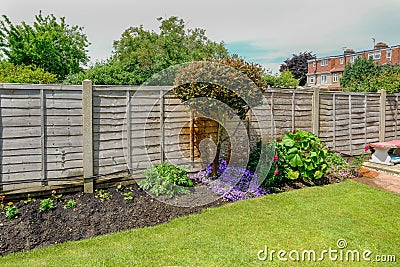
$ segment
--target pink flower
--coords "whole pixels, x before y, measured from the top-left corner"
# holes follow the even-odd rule
[[[277,167],[275,171],[274,170],[274,175],[278,175],[279,171]]]
[[[365,152],[369,150],[370,148],[367,144],[364,148]]]
[[[273,161],[278,161],[279,160],[279,156],[277,154],[273,157]]]

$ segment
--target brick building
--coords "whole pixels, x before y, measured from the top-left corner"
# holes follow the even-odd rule
[[[347,48],[342,55],[324,57],[310,60],[308,60],[307,87],[315,87],[315,86],[323,88],[335,89],[340,88],[340,79],[343,74],[345,65],[353,63],[357,57],[364,58],[373,58],[376,63],[383,64],[389,63],[396,64],[400,64],[400,45],[390,47],[384,43],[380,42],[376,44],[374,49],[357,52]]]

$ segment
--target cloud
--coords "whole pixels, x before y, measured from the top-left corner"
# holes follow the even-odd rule
[[[65,16],[68,24],[83,26],[92,44],[89,49],[93,61],[106,58],[111,54],[113,40],[119,39],[123,31],[128,27],[142,25],[147,29],[156,30],[159,24],[155,18],[162,17],[176,16],[183,18],[189,28],[204,28],[208,37],[217,42],[224,41],[228,49],[248,59],[277,70],[280,64],[294,53],[309,51],[321,56],[341,54],[344,46],[358,50],[363,50],[372,47],[372,36],[391,45],[400,44],[398,32],[400,25],[400,17],[397,13],[400,9],[400,0],[367,1],[363,0],[337,0],[333,1],[321,0],[284,0],[278,1],[266,0],[262,1],[256,0],[208,0],[196,1],[174,0],[165,1],[151,0],[141,1],[119,0],[107,1],[87,0],[83,1],[75,0],[64,1],[44,0],[29,1],[23,0],[2,0],[2,13],[7,14],[13,22],[18,23],[23,20],[29,23],[33,21],[35,15],[42,9],[45,14],[52,13],[58,17]]]

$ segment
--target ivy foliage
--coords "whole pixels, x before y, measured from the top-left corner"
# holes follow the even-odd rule
[[[11,21],[6,15],[3,15],[0,24],[0,47],[1,51],[9,62],[15,65],[26,65],[35,68],[40,68],[48,72],[55,74],[60,81],[67,75],[71,73],[76,73],[81,71],[81,65],[85,65],[89,59],[87,54],[89,43],[87,37],[83,32],[83,28],[75,25],[73,26],[68,25],[63,17],[58,21],[53,14],[45,16],[40,12],[35,18],[33,25],[29,25],[25,22],[15,25]]]

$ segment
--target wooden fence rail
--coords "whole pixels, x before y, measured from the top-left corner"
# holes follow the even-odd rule
[[[200,150],[200,142],[207,138],[215,140],[217,127],[215,122],[200,118],[196,118],[194,113],[185,108],[175,96],[170,93],[170,87],[105,86],[93,86],[91,81],[84,81],[82,86],[62,85],[0,84],[0,192],[5,193],[30,187],[47,189],[75,181],[83,183],[85,192],[93,192],[93,183],[98,177],[128,170],[134,168],[138,176],[152,164],[167,161],[172,163],[199,167],[202,161]],[[328,92],[317,90],[270,89],[264,95],[263,104],[249,112],[246,127],[248,132],[266,136],[270,140],[280,138],[287,132],[300,129],[312,132],[318,135],[326,145],[342,153],[350,155],[358,155],[362,153],[365,145],[372,142],[397,139],[400,132],[399,113],[399,94],[387,95],[383,90],[379,93],[360,93]]]

